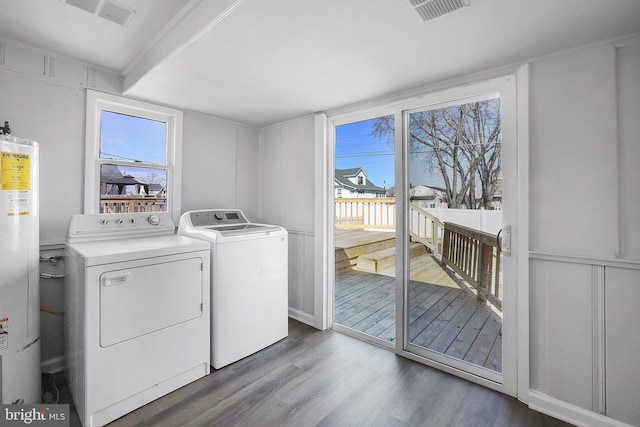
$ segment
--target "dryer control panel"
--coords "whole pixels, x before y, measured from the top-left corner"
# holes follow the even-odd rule
[[[141,212],[139,213],[101,214],[83,214],[73,215],[70,222],[67,237],[67,242],[72,243],[86,241],[155,235],[175,234],[175,225],[170,215],[166,212]]]

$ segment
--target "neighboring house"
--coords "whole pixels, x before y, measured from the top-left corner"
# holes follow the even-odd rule
[[[352,168],[350,169],[336,169],[334,185],[335,193],[335,198],[366,198],[387,197],[387,189],[378,186],[369,181],[365,172],[362,168]]]
[[[437,187],[422,185],[416,185],[418,186],[411,187],[409,191],[409,196],[412,203],[423,209],[434,208],[448,208],[448,204],[445,189]]]

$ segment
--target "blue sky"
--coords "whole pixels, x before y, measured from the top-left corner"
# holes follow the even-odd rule
[[[101,117],[100,157],[102,158],[150,163],[162,165],[167,164],[166,141],[167,124],[163,122],[106,111],[103,111]],[[166,186],[167,174],[164,169],[119,166],[120,171],[124,174],[132,175],[141,182],[150,183],[156,183]],[[129,187],[126,191],[133,191]]]
[[[363,168],[369,180],[378,186],[388,188],[394,185],[395,181],[394,173],[394,144],[387,143],[386,139],[381,140],[372,136],[373,126],[375,119],[362,121],[336,126],[335,169],[345,169],[359,167]]]
[[[103,110],[101,118],[101,136],[100,157],[160,164],[166,164],[166,134],[167,130],[166,123],[162,122],[105,111]]]
[[[372,136],[375,119],[350,123],[336,127],[335,169],[345,169],[359,167],[363,168],[367,174],[369,180],[378,186],[388,188],[394,186],[395,180],[395,157],[393,144],[387,143],[386,139],[379,139]],[[415,185],[421,184],[439,186],[443,186],[443,181],[441,177],[424,171],[424,167],[420,161],[409,159],[410,182]]]

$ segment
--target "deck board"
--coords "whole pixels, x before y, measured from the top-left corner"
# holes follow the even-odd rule
[[[445,352],[446,354],[459,359],[465,359],[466,355],[473,344],[477,339],[490,314],[489,310],[481,310],[479,305],[469,320],[459,332],[452,343]]]
[[[455,286],[442,286],[438,284],[410,280],[409,338],[413,344],[482,366],[500,373],[502,368],[502,319],[491,307],[480,300],[464,286],[459,286],[452,280]],[[336,273],[335,288],[334,322],[391,342],[395,341],[395,279],[391,276],[351,270]],[[431,276],[439,276],[442,272],[434,272]]]
[[[444,329],[427,347],[432,350],[442,353],[446,353],[446,352],[461,332],[463,328],[475,313],[477,305],[474,301],[468,300],[458,313],[454,317],[451,322],[448,323]]]
[[[427,324],[424,328],[420,329],[415,324],[413,332],[416,336],[412,340],[413,343],[419,346],[425,347],[435,339],[445,328],[452,320],[453,318],[464,305],[466,301],[465,295],[462,293],[458,293],[453,301],[431,322]]]
[[[496,340],[501,331],[502,325],[501,319],[499,317],[496,313],[490,313],[485,325],[480,332],[466,356],[466,360],[477,365],[491,368],[493,363],[489,358],[490,352],[492,348],[496,343]],[[489,366],[486,366],[489,360]]]

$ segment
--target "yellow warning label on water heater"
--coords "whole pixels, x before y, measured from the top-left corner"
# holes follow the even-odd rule
[[[0,163],[1,177],[1,190],[30,190],[30,154],[7,152],[1,152]]]

